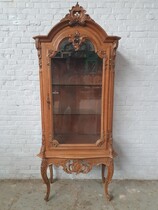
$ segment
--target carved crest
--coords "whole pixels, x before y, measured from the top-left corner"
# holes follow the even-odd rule
[[[77,31],[76,30],[75,34],[73,34],[69,35],[69,42],[72,43],[73,47],[74,46],[75,51],[79,50],[80,47],[87,37],[85,36],[81,36],[79,32]]]
[[[70,13],[65,16],[66,17],[61,20],[62,21],[69,20],[69,24],[70,26],[79,25],[83,26],[86,25],[86,21],[88,20],[92,20],[88,14],[84,14],[86,13],[86,10],[82,9],[84,8],[82,7],[78,4],[78,1],[77,4],[74,6],[73,6],[71,10],[69,10]]]

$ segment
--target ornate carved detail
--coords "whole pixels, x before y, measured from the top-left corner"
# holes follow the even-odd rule
[[[57,147],[59,144],[58,140],[53,139],[51,142],[51,144],[53,147]]]
[[[105,143],[103,142],[106,142],[109,138],[109,133],[105,134],[105,132],[103,132],[102,137],[102,138],[97,140],[96,143],[97,146],[100,147]]]
[[[79,160],[75,159],[71,160],[72,159],[53,159],[52,162],[55,166],[60,167],[58,166],[62,166],[64,171],[67,173],[71,174],[72,173],[77,173],[75,174],[82,173],[87,173],[91,170],[94,165],[105,164],[107,166],[109,166],[111,162],[112,161],[114,161],[110,158],[99,158],[97,159],[77,159]]]
[[[86,12],[87,11],[82,8],[84,7],[79,6],[78,1],[77,4],[74,6],[73,6],[71,10],[69,10],[70,13],[65,16],[61,21],[65,21],[67,20],[69,21],[69,25],[72,26],[79,25],[84,26],[86,25],[86,21],[93,21],[88,14],[85,14]]]
[[[99,57],[103,59],[104,58],[106,58],[106,51],[104,50],[98,50],[97,53]]]
[[[65,172],[70,173],[75,172],[76,174],[83,173],[87,173],[92,169],[92,165],[91,165],[87,162],[84,160],[68,160],[64,166],[63,169]]]
[[[49,147],[58,147],[59,143],[58,140],[52,138],[52,135],[49,136],[49,140],[50,144],[49,142]]]
[[[113,142],[112,137],[112,133],[110,133],[112,132],[108,133],[108,149],[110,153],[110,155],[113,155],[113,147],[112,146]]]
[[[41,70],[42,66],[42,56],[41,43],[37,37],[35,40],[35,45],[38,52],[39,63],[39,67]]]
[[[54,49],[49,49],[48,52],[47,56],[50,58],[54,57],[57,52],[58,51],[52,50]]]
[[[115,43],[113,46],[110,60],[110,65],[112,68],[110,69],[114,71],[115,65],[116,52],[117,46],[118,48],[118,43]]]
[[[84,36],[81,36],[79,32],[77,31],[76,30],[75,34],[73,34],[69,35],[69,42],[72,43],[73,47],[74,46],[75,51],[79,50],[79,49],[82,44],[86,39],[88,37]]]
[[[104,138],[100,138],[102,139],[98,139],[96,142],[96,144],[99,148],[100,147],[104,144],[105,141]]]

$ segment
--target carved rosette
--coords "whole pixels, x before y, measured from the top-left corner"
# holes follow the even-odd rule
[[[85,174],[89,172],[92,168],[92,167],[89,163],[84,160],[68,160],[64,166],[63,169],[64,171],[70,174],[73,173],[79,174],[80,173],[85,173]]]
[[[69,9],[69,14],[66,15],[61,21],[61,22],[64,21],[68,20],[69,21],[69,25],[72,26],[79,25],[84,26],[86,25],[86,21],[93,21],[88,14],[85,14],[86,12],[87,11],[82,8],[84,7],[79,6],[78,2],[75,6],[74,5],[70,11]]]
[[[85,42],[85,41],[87,37],[83,35],[82,37],[78,31],[76,31],[75,34],[73,34],[69,35],[69,42],[72,43],[73,47],[74,47],[75,51],[79,50],[79,49],[83,42]]]
[[[41,43],[37,37],[35,40],[35,45],[38,53],[39,63],[39,67],[41,70],[42,66],[42,56]]]

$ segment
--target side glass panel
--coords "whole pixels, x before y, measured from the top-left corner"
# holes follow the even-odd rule
[[[54,58],[52,58],[51,66],[52,72],[52,86],[53,108],[53,119],[54,139],[58,140],[59,144],[93,144],[100,138],[101,124],[101,103],[102,81],[102,61],[95,52],[93,46],[91,42],[87,40],[83,43],[78,51],[75,51],[73,45],[66,38],[60,45],[59,51]]]

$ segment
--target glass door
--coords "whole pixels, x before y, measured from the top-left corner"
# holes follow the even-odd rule
[[[51,67],[52,71],[52,86],[53,108],[53,125],[54,139],[58,140],[59,144],[94,144],[100,138],[101,126],[101,105],[102,83],[102,61],[95,52],[93,46],[91,42],[87,40],[83,43],[78,51],[75,51],[73,45],[66,39],[60,44],[59,51],[53,59],[52,57],[52,63]]]

